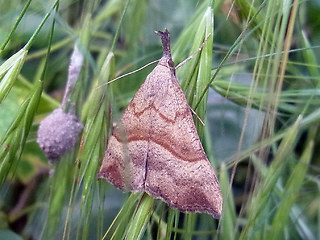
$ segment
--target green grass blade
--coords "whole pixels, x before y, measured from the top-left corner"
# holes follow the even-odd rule
[[[116,218],[115,218],[107,231],[104,236],[103,239],[116,239],[114,240],[120,239],[124,239],[126,232],[130,226],[130,222],[132,219],[134,215],[136,207],[137,202],[141,201],[142,194],[130,194],[129,198],[127,200],[123,205],[121,209]]]
[[[285,233],[284,231],[289,219],[289,215],[292,207],[298,194],[305,177],[312,155],[314,144],[311,140],[301,156],[301,160],[297,163],[292,172],[288,180],[283,193],[282,192],[281,201],[272,223],[269,233],[269,239],[278,239],[283,238]]]
[[[299,124],[302,118],[299,118],[294,125],[289,128],[280,144],[279,148],[270,166],[266,172],[262,183],[256,190],[248,206],[248,221],[243,230],[240,236],[240,239],[246,239],[259,236],[263,230],[262,226],[267,223],[267,219],[261,217],[270,214],[270,212],[273,208],[269,202],[271,195],[272,191],[275,187],[278,180],[281,176],[283,170],[286,166],[286,162],[288,154],[292,151],[299,129]]]
[[[223,199],[224,199],[222,215],[220,222],[221,229],[220,235],[221,233],[221,239],[237,239],[236,236],[237,231],[235,231],[236,222],[237,220],[235,207],[234,202],[233,194],[230,187],[229,179],[226,167],[223,163],[220,169],[220,178],[219,180],[222,192]]]
[[[254,33],[257,37],[259,40],[262,36],[266,35],[262,32],[264,31],[261,25],[264,21],[262,20],[266,17],[261,13],[258,13],[257,9],[253,6],[253,2],[251,5],[248,1],[244,0],[234,0],[235,6],[239,8],[239,15],[240,19],[248,23],[249,19],[253,19],[254,20],[249,22],[249,28],[252,29],[257,29]],[[272,33],[271,32],[267,34],[267,39],[262,39],[265,41],[270,42],[273,37]],[[263,7],[263,2],[260,7]],[[254,18],[252,17],[255,16]]]
[[[153,213],[154,198],[149,196],[146,194],[144,194],[140,202],[137,210],[132,220],[129,224],[129,226],[128,230],[126,234],[126,240],[137,240],[142,239],[144,231],[152,213]]]
[[[38,104],[40,100],[42,89],[42,82],[39,81],[34,87],[34,88],[30,95],[21,106],[19,113],[15,121],[14,121],[1,142],[1,146],[0,147],[1,151],[0,155],[3,160],[0,163],[0,190],[4,181],[10,172],[13,174],[20,159],[21,154],[27,139]]]
[[[8,35],[8,36],[2,45],[1,44],[0,51],[0,58],[2,53],[2,52],[12,37],[12,36],[14,32],[18,26],[22,18],[26,12],[29,7],[30,4],[32,0],[28,0],[25,5],[22,11],[16,21],[9,34]]]
[[[196,111],[199,118],[204,119],[206,114],[208,91],[206,87],[209,83],[211,74],[213,35],[213,9],[209,6],[203,14],[201,21],[199,23],[197,32],[191,35],[195,35],[193,45],[190,52],[193,53],[206,41],[200,53],[192,60],[185,66],[186,70],[184,76],[181,86],[185,93],[187,99],[191,107]],[[203,138],[204,132],[202,123],[195,117],[195,122],[200,138]],[[197,109],[195,109],[196,105],[200,100]],[[205,95],[206,96],[202,97],[204,91],[206,91]]]
[[[185,216],[183,226],[182,238],[186,240],[191,240],[193,237],[196,221],[197,217],[196,214],[192,213],[186,213]]]
[[[111,91],[107,91],[107,85],[105,85],[92,92],[92,94],[87,102],[89,108],[88,111],[86,124],[84,128],[84,134],[83,143],[79,158],[81,163],[78,178],[80,184],[77,186],[76,193],[82,188],[81,199],[80,219],[84,227],[83,226],[81,237],[83,239],[87,239],[90,225],[90,216],[94,194],[94,190],[96,179],[96,173],[98,169],[100,156],[104,154],[105,139],[109,122],[109,102],[110,96],[105,96]],[[113,53],[109,53],[102,67],[97,83],[100,84],[105,83],[108,79],[112,79],[114,75],[114,57]]]
[[[15,54],[0,66],[0,76],[2,76],[2,78],[0,84],[0,103],[2,102],[9,93],[15,82],[18,76],[25,61],[26,56],[28,52],[27,50],[23,49],[20,50],[20,51]]]
[[[60,0],[56,0],[49,12],[46,14],[42,21],[39,25],[38,27],[30,38],[29,40],[24,47],[27,50],[29,50],[33,43],[35,39],[39,33],[45,23],[51,14],[51,10],[52,11],[56,8],[59,3]]]
[[[49,183],[50,189],[50,196],[49,200],[47,221],[44,225],[44,232],[43,239],[55,239],[63,237],[61,236],[59,231],[57,231],[62,224],[61,218],[62,212],[64,208],[66,201],[70,195],[70,190],[73,183],[72,179],[75,173],[75,169],[73,166],[74,162],[73,162],[71,157],[72,153],[63,156],[55,166],[54,172],[54,176],[50,179]]]
[[[166,235],[165,239],[170,239],[173,234],[173,232],[176,222],[180,219],[177,216],[176,212],[178,211],[171,209],[169,209],[167,221],[167,224]]]
[[[306,63],[308,63],[307,67],[310,75],[312,77],[316,77],[311,81],[313,81],[313,85],[316,87],[320,87],[320,83],[319,79],[320,73],[318,69],[316,56],[314,51],[311,48],[310,50],[311,46],[309,40],[308,40],[306,35],[305,32],[302,31],[301,36],[302,34],[302,46],[308,50],[302,51],[303,57]]]
[[[106,134],[103,128],[105,120],[108,120],[109,108],[110,108],[108,103],[110,96],[105,95],[111,93],[107,91],[107,85],[103,85],[103,86],[95,89],[91,94],[84,108],[84,116],[87,116],[87,120],[84,129],[84,134],[85,132],[83,147],[80,157],[81,161],[82,160],[79,180],[81,183],[86,170],[88,163],[89,165],[91,153],[99,139],[103,141]],[[115,66],[114,57],[113,53],[109,53],[103,65],[99,76],[98,77],[97,85],[106,83],[109,79],[113,79]]]

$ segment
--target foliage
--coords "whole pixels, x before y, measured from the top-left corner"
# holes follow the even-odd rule
[[[320,239],[319,149],[320,139],[320,118],[319,23],[318,18],[320,6],[317,0],[273,0],[159,1],[134,0],[84,1],[13,1],[1,3],[0,17],[0,239],[240,239]],[[173,60],[177,64],[192,55],[192,59],[176,71],[190,106],[198,115],[194,119],[207,154],[218,174],[224,200],[223,214],[220,220],[213,219],[210,215],[193,213],[184,214],[145,194],[139,193],[122,193],[103,180],[97,180],[96,174],[99,169],[113,121],[117,119],[155,64],[110,83],[114,79],[160,58],[161,54],[160,40],[152,31],[168,28],[171,34]],[[86,59],[72,97],[75,102],[75,111],[81,118],[84,129],[76,148],[53,165],[49,165],[36,143],[36,133],[40,121],[59,105],[66,81],[70,56],[75,43]],[[198,119],[205,119],[205,127]]]

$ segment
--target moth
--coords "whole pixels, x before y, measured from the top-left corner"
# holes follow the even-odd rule
[[[137,92],[120,119],[119,123],[115,126],[111,135],[98,176],[105,179],[123,191],[144,192],[167,203],[171,207],[176,208],[183,212],[207,212],[217,219],[221,216],[223,200],[218,180],[201,144],[192,116],[189,106],[177,79],[174,64],[171,57],[170,42],[170,36],[167,29],[163,32],[159,31],[155,32],[161,36],[163,48],[163,56]]]

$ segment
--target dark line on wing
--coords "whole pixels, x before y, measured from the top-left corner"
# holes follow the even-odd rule
[[[172,123],[172,124],[175,123],[177,118],[181,116],[184,116],[188,114],[190,110],[188,109],[185,111],[181,113],[180,112],[175,114],[175,116],[174,120],[172,120],[166,117],[166,116],[159,112],[159,110],[155,107],[153,103],[151,104],[147,107],[140,111],[141,112],[136,111],[134,102],[132,107],[134,108],[134,115],[138,117],[139,118],[145,111],[153,109],[151,110],[153,110],[164,120],[167,122]]]
[[[114,135],[113,135],[117,140],[118,142],[122,143],[126,142],[126,143],[130,142],[141,141],[147,141],[147,142],[151,141],[161,146],[171,153],[174,156],[184,161],[191,162],[195,162],[200,161],[204,159],[204,157],[198,157],[194,158],[188,157],[190,154],[189,155],[185,154],[184,155],[174,150],[174,146],[172,145],[166,144],[166,142],[159,139],[157,139],[151,136],[150,139],[148,136],[134,135],[128,137],[125,141],[119,137]]]

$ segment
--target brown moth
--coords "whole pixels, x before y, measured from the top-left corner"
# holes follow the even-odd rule
[[[162,37],[163,55],[158,64],[148,76],[125,111],[120,121],[115,127],[109,141],[98,177],[106,179],[118,188],[124,191],[144,192],[167,203],[171,207],[176,208],[184,212],[205,212],[210,214],[215,218],[220,218],[222,210],[222,197],[218,181],[214,171],[205,154],[195,127],[189,106],[176,76],[175,69],[171,56],[169,31],[155,32]]]

